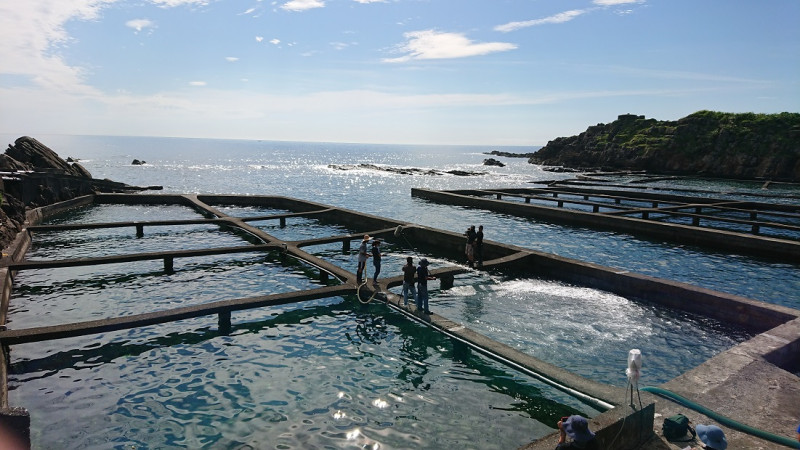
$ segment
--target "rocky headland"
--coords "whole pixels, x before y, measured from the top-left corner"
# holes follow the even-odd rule
[[[14,145],[10,144],[4,154],[0,154],[0,170],[2,177],[0,184],[0,193],[2,197],[0,208],[0,245],[4,248],[14,239],[25,223],[27,210],[89,194],[107,192],[124,192],[161,189],[161,186],[139,187],[108,180],[94,179],[88,170],[71,157],[66,160],[59,157],[57,153],[34,138],[24,136],[15,140]]]
[[[621,115],[613,123],[591,126],[580,135],[555,139],[529,157],[529,163],[585,170],[642,170],[656,174],[703,176],[736,179],[752,179],[795,182],[800,182],[800,113],[759,114],[700,111],[676,121],[661,121],[630,114]]]

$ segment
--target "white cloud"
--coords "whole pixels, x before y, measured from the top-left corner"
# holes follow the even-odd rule
[[[262,42],[264,39],[264,37],[260,36],[256,36],[255,39],[258,42]]]
[[[601,6],[610,6],[627,4],[644,3],[645,0],[593,0],[593,4]]]
[[[355,2],[363,4],[376,3],[382,2],[386,2],[386,0],[354,0]]]
[[[228,56],[230,57],[226,57],[225,59],[230,62],[235,62],[239,60],[239,58],[238,57],[234,57]]]
[[[125,25],[130,28],[134,29],[137,33],[141,31],[146,28],[151,28],[155,26],[153,22],[147,19],[134,19],[126,22]]]
[[[506,32],[514,31],[523,28],[547,24],[555,24],[568,22],[581,15],[587,12],[587,10],[569,10],[546,18],[523,21],[512,22],[494,27],[495,31]],[[599,2],[604,0],[595,0]],[[606,0],[610,2],[614,0]]]
[[[280,44],[281,41],[279,39],[275,38],[269,41],[271,44],[276,45]]]
[[[290,0],[281,6],[281,9],[292,11],[303,11],[315,8],[320,8],[325,6],[325,2],[321,0]]]
[[[164,8],[168,8],[180,6],[185,5],[192,5],[205,6],[209,4],[208,0],[150,0],[150,2],[156,5]]]
[[[190,80],[189,85],[194,86],[206,86],[207,83],[204,81],[191,81]]]
[[[515,44],[499,42],[475,43],[459,33],[445,33],[432,30],[424,30],[405,33],[404,37],[408,39],[406,43],[399,46],[397,50],[406,55],[396,58],[384,59],[384,62],[405,62],[411,60],[438,59],[449,59],[484,55],[496,52],[512,50],[518,48]]]
[[[93,20],[99,17],[100,10],[115,0],[87,0],[66,2],[59,0],[29,0],[21,2],[0,1],[0,74],[18,75],[28,79],[38,86],[81,95],[94,95],[96,90],[84,84],[85,72],[81,68],[68,65],[59,54],[54,52],[56,47],[71,40],[63,26],[68,22],[75,20]]]

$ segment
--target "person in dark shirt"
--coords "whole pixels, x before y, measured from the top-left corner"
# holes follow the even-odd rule
[[[600,450],[594,433],[589,430],[587,419],[579,415],[573,415],[558,421],[557,426],[560,431],[559,441],[556,450],[576,449],[587,450]],[[569,436],[569,441],[566,440]]]
[[[414,285],[414,281],[417,268],[414,264],[412,257],[407,257],[407,264],[402,267],[403,275],[403,282],[402,293],[404,301],[404,306],[408,307],[409,292],[416,303],[417,293]]]
[[[372,243],[372,254],[373,264],[375,269],[373,277],[373,284],[378,284],[377,278],[380,273],[381,269],[381,254],[379,244],[380,246],[380,240],[374,239]]]
[[[483,225],[480,225],[476,234],[475,243],[475,258],[479,267],[483,265],[483,240],[484,234],[483,229]]]
[[[426,314],[430,314],[428,303],[427,281],[435,279],[435,277],[430,276],[428,269],[428,260],[424,258],[420,260],[419,266],[417,269],[417,300],[416,298],[417,311],[424,312]]]
[[[465,247],[465,252],[467,260],[469,267],[474,267],[474,256],[476,233],[474,224],[469,227],[465,233],[467,240]]]

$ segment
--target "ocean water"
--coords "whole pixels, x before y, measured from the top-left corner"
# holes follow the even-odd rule
[[[296,305],[234,313],[232,334],[220,336],[213,317],[95,336],[13,347],[10,404],[30,409],[35,448],[506,448],[519,446],[551,431],[558,418],[576,411],[591,417],[598,411],[531,378],[474,353],[380,305],[362,306],[352,298],[331,298]],[[35,136],[63,157],[77,158],[94,176],[141,186],[162,185],[165,193],[284,195],[459,232],[472,224],[484,224],[486,238],[683,282],[800,309],[800,275],[799,266],[575,227],[567,227],[479,210],[435,204],[410,197],[411,188],[448,189],[530,186],[531,181],[571,178],[571,174],[553,174],[522,159],[500,158],[507,167],[482,166],[487,151],[531,152],[536,148],[418,146],[116,137]],[[639,347],[644,355],[642,385],[662,383],[749,337],[746,332],[700,317],[641,304],[602,291],[545,280],[509,278],[502,274],[470,273],[458,277],[452,290],[432,289],[431,306],[437,313],[532,355],[601,382],[624,386],[627,351]],[[303,265],[284,265],[274,255],[246,254],[184,262],[173,275],[163,275],[160,262],[44,271],[22,271],[16,279],[9,328],[19,328],[131,314],[202,302],[313,287],[315,282]],[[151,231],[138,240],[127,229],[36,234],[30,258],[57,258],[241,244],[239,236],[201,225]],[[71,212],[57,221],[76,223],[155,218],[183,219],[197,214],[185,208],[101,205]],[[282,229],[264,222],[263,229],[281,239],[336,234],[340,231],[303,218]],[[343,171],[329,166],[363,164],[394,167],[485,172],[480,176],[403,175],[364,169]],[[691,180],[682,183],[692,189],[761,193],[760,185]],[[354,270],[356,260],[336,246],[317,246],[306,250]],[[398,245],[385,247],[384,274],[397,270],[411,250]],[[241,216],[263,212],[231,207],[225,212]],[[133,158],[146,161],[142,166],[130,165]]]

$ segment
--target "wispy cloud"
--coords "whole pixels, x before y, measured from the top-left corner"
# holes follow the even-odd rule
[[[505,32],[509,32],[524,28],[548,24],[556,24],[568,22],[581,15],[589,11],[584,9],[582,10],[571,10],[563,12],[544,18],[525,21],[516,21],[494,27],[495,31]],[[600,2],[604,0],[596,0]]]
[[[264,37],[262,36],[256,36],[255,39],[257,42],[262,42],[264,39]]]
[[[515,44],[500,42],[476,43],[470,40],[461,33],[452,33],[438,32],[434,30],[423,30],[403,34],[407,41],[403,44],[399,45],[396,50],[405,55],[395,58],[388,58],[382,61],[387,62],[406,62],[411,60],[444,59],[460,58],[483,55],[498,52],[512,50],[518,48]]]
[[[384,3],[387,1],[385,0],[354,0],[355,2],[363,4],[376,3]]]
[[[275,38],[269,41],[271,44],[276,45],[280,44],[281,41],[279,39]]]
[[[290,0],[282,5],[281,8],[282,9],[290,11],[303,11],[316,8],[321,8],[325,6],[325,2],[321,0]]]
[[[0,4],[0,54],[0,74],[21,75],[38,86],[72,94],[93,95],[97,93],[95,89],[84,84],[85,71],[80,68],[71,66],[65,62],[60,54],[52,51],[54,46],[67,42],[70,38],[64,27],[66,23],[75,20],[93,20],[98,18],[102,9],[113,0],[103,0],[76,2],[66,2],[58,0],[41,0],[36,2],[30,1]]]
[[[168,8],[186,5],[191,5],[204,6],[208,5],[209,1],[207,0],[150,0],[150,2],[161,7]]]
[[[190,81],[189,84],[191,86],[205,86],[208,84],[204,81]]]
[[[230,62],[235,62],[239,60],[239,58],[238,57],[234,57],[228,56],[230,57],[226,57],[225,59]]]
[[[334,49],[339,50],[343,50],[348,47],[352,45],[357,45],[353,43],[337,42],[331,42],[330,44]]]
[[[601,6],[613,6],[618,5],[629,4],[644,3],[646,0],[593,0],[593,4]]]
[[[125,25],[130,28],[134,29],[137,33],[141,31],[146,28],[152,28],[156,25],[153,22],[147,19],[134,19],[126,22]]]

